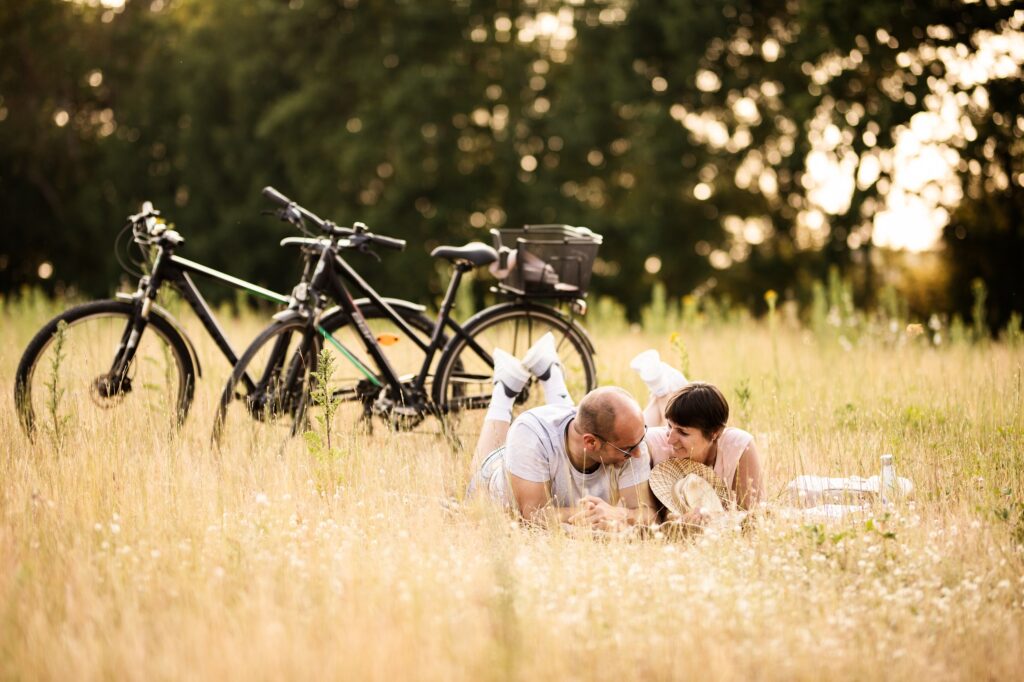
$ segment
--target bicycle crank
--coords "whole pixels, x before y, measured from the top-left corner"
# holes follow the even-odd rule
[[[424,419],[426,415],[421,400],[416,400],[413,405],[400,404],[384,393],[382,393],[373,404],[372,410],[375,415],[381,417],[395,431],[409,431],[417,427]]]

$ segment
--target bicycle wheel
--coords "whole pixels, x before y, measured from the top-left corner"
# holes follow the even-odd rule
[[[378,368],[365,351],[361,340],[346,314],[339,311],[327,314],[315,328],[297,314],[277,321],[258,336],[240,358],[222,394],[214,427],[214,442],[223,442],[228,429],[237,429],[230,442],[242,439],[261,446],[281,444],[288,438],[312,427],[322,430],[323,426],[310,417],[323,415],[323,405],[312,399],[310,394],[320,352],[325,349],[332,359],[328,387],[334,401],[332,425],[335,433],[346,432],[364,415],[364,405],[373,403],[383,387]],[[425,355],[422,349],[380,309],[370,303],[359,307],[393,369],[405,381],[409,381],[420,371]],[[434,323],[412,308],[396,307],[400,315],[414,330],[429,336]],[[246,375],[253,383],[247,386]]]
[[[305,425],[305,412],[310,398],[309,390],[320,346],[318,334],[303,316],[294,313],[274,322],[256,337],[243,353],[234,367],[221,396],[214,422],[213,441],[219,445],[227,434],[233,441],[246,436],[250,446],[271,445],[300,431]],[[249,427],[251,419],[263,428]]]
[[[526,303],[509,303],[486,309],[467,322],[464,328],[466,336],[456,336],[445,350],[439,362],[433,388],[433,399],[441,410],[454,417],[469,410],[482,410],[488,406],[493,387],[493,363],[490,355],[494,348],[501,348],[520,358],[544,333],[551,332],[554,336],[567,386],[575,401],[598,385],[591,344],[580,327],[551,308]],[[544,394],[536,381],[530,381],[516,402],[525,409],[544,404]]]
[[[135,353],[122,376],[111,373],[124,351],[136,317],[135,306],[129,302],[108,300],[90,302],[71,308],[49,321],[30,342],[20,360],[15,376],[15,403],[23,429],[32,438],[39,429],[64,439],[84,430],[110,429],[120,425],[130,428],[150,428],[160,425],[182,424],[188,412],[195,389],[195,369],[187,343],[170,322],[151,311],[148,322],[139,338]]]

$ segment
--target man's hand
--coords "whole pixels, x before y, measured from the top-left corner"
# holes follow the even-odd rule
[[[593,496],[586,496],[579,501],[579,511],[569,518],[570,523],[585,525],[603,530],[618,530],[628,525],[629,512],[626,508],[614,506],[600,498]]]

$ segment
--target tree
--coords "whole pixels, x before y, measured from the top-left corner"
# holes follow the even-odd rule
[[[1021,29],[1009,4],[872,0],[854,4],[822,0],[644,1],[469,0],[409,2],[377,0],[255,0],[128,2],[122,12],[61,0],[42,0],[0,8],[0,98],[0,205],[11,226],[0,244],[0,289],[37,281],[39,263],[52,262],[56,278],[100,294],[117,274],[111,257],[96,268],[96,245],[110,242],[122,217],[151,198],[184,233],[189,256],[279,289],[294,281],[293,257],[277,248],[286,226],[261,217],[260,187],[271,183],[308,207],[343,224],[361,220],[379,232],[409,239],[413,248],[368,269],[384,292],[421,298],[439,291],[427,250],[440,243],[489,238],[488,228],[548,222],[587,225],[606,236],[593,289],[621,298],[635,316],[657,279],[673,294],[715,291],[755,307],[767,287],[809,298],[812,283],[836,266],[857,283],[860,301],[870,301],[878,284],[873,269],[872,222],[892,183],[891,151],[898,130],[948,96],[968,100],[977,136],[960,135],[947,144],[959,154],[968,200],[950,228],[957,283],[981,275],[1008,292],[1014,284],[983,268],[991,253],[1019,254],[1020,167],[1020,65],[984,87],[957,81],[952,54],[961,60],[982,49],[986,35]],[[1001,238],[989,240],[980,207],[1000,211]],[[999,320],[1020,303],[995,292],[989,298]]]

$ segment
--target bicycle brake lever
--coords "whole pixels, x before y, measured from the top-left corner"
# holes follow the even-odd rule
[[[366,254],[374,258],[379,264],[383,261],[378,254],[369,248],[368,244],[363,244],[358,247],[358,250],[362,253]]]
[[[270,214],[275,215],[281,220],[301,229],[303,226],[302,216],[295,210],[293,206],[288,206],[277,210],[269,211]]]

